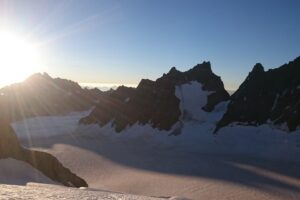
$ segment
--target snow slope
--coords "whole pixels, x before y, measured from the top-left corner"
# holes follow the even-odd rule
[[[80,112],[73,112],[66,116],[46,116],[30,118],[12,123],[12,126],[16,133],[19,139],[39,138],[37,137],[46,138],[60,134],[70,134],[74,132],[76,130],[78,122],[81,118],[86,116],[92,111],[90,110],[86,110],[88,111]]]
[[[62,186],[58,186],[54,185],[30,183],[26,186],[10,185],[0,185],[0,199],[20,199],[28,200],[26,199],[39,200],[49,200],[53,199],[78,200],[88,199],[93,200],[158,200],[163,198],[147,197],[132,195],[123,194],[119,193],[114,193],[106,191],[95,190],[91,190],[83,188],[79,189],[75,188],[67,188]],[[175,199],[177,198],[168,198],[169,199]]]
[[[208,117],[211,113],[206,112],[201,109],[206,105],[207,101],[207,96],[214,92],[204,91],[202,89],[202,84],[196,81],[192,81],[192,82],[185,84],[180,85],[176,87],[176,89],[175,94],[178,99],[180,99],[180,108],[182,115],[182,120],[192,120],[204,123],[208,121]]]
[[[169,131],[154,129],[148,124],[144,125],[136,124],[127,128],[119,134],[114,131],[110,123],[103,127],[96,125],[79,125],[75,122],[81,116],[87,115],[87,112],[79,113],[76,118],[73,114],[58,117],[60,126],[53,124],[53,117],[43,117],[14,123],[13,126],[23,145],[32,148],[37,148],[49,152],[54,155],[67,167],[86,180],[91,187],[115,191],[152,196],[183,196],[195,199],[300,199],[300,131],[290,134],[272,127],[266,124],[258,127],[235,125],[221,129],[217,135],[212,135],[217,120],[221,118],[225,111],[227,102],[218,104],[212,113],[206,113],[201,109],[206,103],[206,97],[211,92],[203,91],[200,84],[196,82],[176,87],[176,95],[180,100],[180,108],[183,114],[179,122]],[[64,123],[68,123],[68,131],[62,128]],[[43,132],[43,138],[38,134]],[[182,133],[177,136],[173,133]]]

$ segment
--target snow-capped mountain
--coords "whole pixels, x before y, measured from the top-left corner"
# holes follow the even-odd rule
[[[81,88],[78,84],[72,81],[64,79],[50,77],[47,73],[42,74],[38,73],[31,76],[23,82],[10,85],[0,89],[0,116],[8,120],[13,121],[30,117],[56,115],[62,115],[74,111],[86,110],[92,107],[98,96],[101,96],[101,91],[96,89],[89,90]]]
[[[173,125],[170,130],[162,130],[152,127],[150,123],[144,124],[136,123],[117,133],[111,122],[102,127],[97,124],[79,124],[78,121],[83,117],[89,115],[90,111],[72,113],[62,116],[49,116],[37,117],[15,122],[12,125],[21,143],[28,148],[39,148],[57,157],[59,161],[85,180],[91,188],[150,196],[183,196],[192,199],[254,199],[300,199],[299,178],[300,150],[299,145],[300,137],[299,130],[293,134],[287,134],[283,131],[274,129],[266,124],[256,127],[237,125],[223,128],[217,135],[212,134],[217,122],[226,111],[227,102],[222,102],[215,106],[213,112],[206,112],[202,108],[207,102],[207,96],[210,92],[202,90],[201,84],[196,81],[174,87],[175,94],[178,99],[181,114],[178,122]]]
[[[293,61],[278,68],[269,70],[265,72],[261,64],[256,64],[246,79],[235,93],[230,98],[224,87],[221,78],[213,73],[209,62],[204,62],[185,72],[180,72],[174,67],[166,74],[154,81],[146,79],[142,79],[136,88],[122,86],[114,90],[103,92],[97,89],[83,89],[76,83],[69,80],[51,77],[46,73],[33,75],[23,82],[4,87],[0,91],[0,115],[11,121],[32,117],[64,115],[76,111],[85,111],[94,107],[91,113],[80,120],[80,124],[97,124],[102,127],[109,124],[114,127],[115,131],[119,132],[135,124],[147,125],[162,130],[170,130],[184,118],[188,118],[191,111],[196,115],[203,115],[200,113],[212,113],[216,105],[222,102],[229,101],[225,114],[217,124],[216,130],[229,124],[235,122],[251,125],[260,125],[266,123],[285,126],[291,131],[295,130],[300,123],[299,109],[300,89],[299,69],[300,57]],[[186,84],[193,85],[193,91],[186,99],[196,99],[207,103],[193,107],[188,111],[181,108],[183,101],[185,105],[191,104],[183,100],[181,86]]]
[[[136,88],[119,87],[117,90],[109,92],[99,103],[89,116],[84,118],[79,121],[83,124],[91,124],[96,123],[103,126],[111,122],[117,132],[123,131],[126,127],[131,126],[136,123],[143,124],[150,124],[153,128],[157,128],[163,130],[170,130],[172,126],[178,122],[182,114],[180,108],[180,100],[177,96],[182,94],[176,94],[176,87],[186,84],[191,84],[195,82],[193,85],[195,94],[190,94],[199,97],[196,95],[202,95],[202,91],[207,91],[203,96],[201,101],[205,101],[206,103],[200,107],[191,108],[201,111],[211,112],[217,104],[218,104],[229,99],[229,95],[224,88],[223,83],[220,78],[212,72],[210,62],[203,62],[202,64],[198,64],[193,68],[185,72],[180,72],[174,67],[166,74],[154,81],[143,79]],[[193,98],[192,96],[187,98]]]
[[[4,159],[13,158],[33,166],[34,170],[21,166],[30,171],[39,170],[39,181],[49,183],[43,175],[61,184],[80,187],[88,185],[93,188],[152,196],[185,196],[196,200],[200,195],[209,199],[232,198],[231,191],[239,191],[236,199],[255,199],[259,198],[276,199],[299,199],[300,195],[299,178],[300,151],[299,146],[300,136],[297,128],[299,121],[299,57],[295,60],[279,68],[265,72],[260,64],[257,64],[236,93],[231,98],[224,88],[221,78],[213,73],[209,62],[204,62],[185,72],[180,72],[174,67],[166,74],[154,81],[143,79],[136,88],[122,86],[114,90],[103,92],[96,89],[83,89],[74,82],[62,79],[54,79],[46,74],[36,74],[24,82],[1,89],[0,104],[1,108],[0,113],[3,117],[0,135],[0,158]],[[288,134],[283,130],[271,125],[270,120],[279,124],[286,122],[291,131],[295,130],[295,134]],[[66,195],[103,195],[88,190],[84,193],[74,189]],[[59,187],[57,192],[48,187],[40,189],[59,195],[64,192],[64,188]],[[216,128],[222,127],[217,134],[213,134]],[[3,191],[11,191],[10,187],[3,187]],[[229,183],[224,190],[224,182]],[[108,198],[115,193],[108,193]],[[259,186],[260,192],[255,189]]]
[[[234,122],[240,122],[246,125],[261,125],[267,123],[276,125],[280,128],[284,128],[290,131],[295,131],[300,126],[300,56],[294,60],[277,68],[265,71],[262,65],[258,63],[254,66],[252,70],[236,92],[231,96],[227,111],[222,119],[218,123],[216,131],[217,130]]]

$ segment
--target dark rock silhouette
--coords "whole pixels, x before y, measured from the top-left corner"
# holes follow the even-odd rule
[[[283,65],[278,68],[269,70],[265,72],[261,64],[256,64],[245,80],[238,89],[231,97],[231,101],[228,106],[228,110],[223,117],[218,123],[215,132],[216,132],[221,128],[233,122],[242,122],[251,125],[260,125],[270,120],[278,125],[286,123],[289,131],[294,131],[300,124],[300,56],[293,61]]]
[[[202,109],[206,111],[212,111],[215,105],[222,101],[229,100],[229,95],[226,91],[220,78],[213,73],[209,62],[203,62],[202,64],[198,64],[193,68],[185,72],[180,72],[174,67],[166,74],[154,81],[146,79],[142,79],[136,89],[123,86],[111,91],[105,93],[100,100],[96,107],[89,116],[81,119],[79,123],[88,124],[97,123],[102,126],[113,120],[113,125],[118,133],[129,125],[130,126],[137,122],[143,124],[150,123],[155,128],[169,130],[179,119],[180,115],[179,100],[175,95],[175,86],[193,81],[197,81],[202,84],[204,90],[215,92],[208,96],[207,104]]]
[[[13,130],[9,124],[9,121],[5,120],[0,120],[0,159],[9,158],[13,158],[22,161],[26,162],[38,170],[51,179],[60,183],[66,186],[75,187],[88,187],[87,183],[82,179],[74,174],[68,169],[63,166],[55,157],[47,153],[26,149],[21,146]]]

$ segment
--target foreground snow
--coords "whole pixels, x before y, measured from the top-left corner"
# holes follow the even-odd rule
[[[26,186],[10,185],[6,185],[0,184],[0,199],[19,199],[19,200],[23,199],[25,200],[29,199],[34,200],[52,200],[61,199],[68,200],[66,199],[75,200],[85,200],[83,199],[90,200],[158,200],[163,198],[148,197],[132,195],[117,193],[107,192],[109,191],[92,190],[83,188],[79,189],[75,188],[69,188],[61,186],[42,184],[30,183]],[[167,199],[176,199],[180,200],[180,198],[174,198],[164,198]]]
[[[169,131],[154,129],[148,124],[144,125],[136,124],[126,129],[120,134],[116,133],[110,123],[101,128],[97,125],[78,125],[78,121],[82,116],[87,115],[88,111],[67,116],[53,117],[43,117],[26,120],[12,124],[19,138],[24,146],[49,152],[58,158],[62,163],[88,182],[89,186],[96,188],[152,196],[183,196],[195,199],[300,199],[300,130],[290,135],[267,124],[257,127],[234,125],[221,129],[217,135],[213,134],[215,124],[222,116],[226,107],[226,102],[217,105],[213,113],[206,113],[200,109],[206,104],[206,96],[210,93],[201,90],[201,84],[193,82],[176,87],[176,95],[180,100],[180,108],[183,114],[177,124]],[[67,129],[64,128],[64,124],[68,124]],[[175,132],[180,134],[175,137]]]

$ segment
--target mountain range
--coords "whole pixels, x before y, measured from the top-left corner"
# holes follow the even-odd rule
[[[64,79],[50,77],[47,73],[41,74],[34,74],[23,82],[10,85],[0,89],[0,121],[1,125],[0,142],[0,158],[12,158],[27,162],[53,180],[68,186],[74,186],[79,187],[88,185],[86,181],[76,175],[66,168],[53,156],[49,154],[24,148],[19,143],[14,130],[10,125],[16,122],[28,119],[46,116],[64,116],[71,112],[92,110],[86,115],[80,118],[77,123],[83,126],[96,125],[106,131],[122,134],[134,126],[147,127],[157,131],[162,134],[167,133],[175,137],[182,134],[182,130],[187,122],[193,122],[200,126],[208,121],[212,124],[213,132],[218,133],[220,129],[237,124],[245,126],[259,126],[265,124],[288,132],[292,132],[299,129],[300,125],[300,56],[294,60],[275,69],[265,70],[261,64],[256,64],[239,88],[230,96],[226,90],[220,77],[213,73],[210,62],[203,62],[184,72],[179,71],[174,67],[155,81],[142,79],[136,88],[121,86],[114,90],[102,91],[96,88],[92,89],[82,88],[78,83]]]

